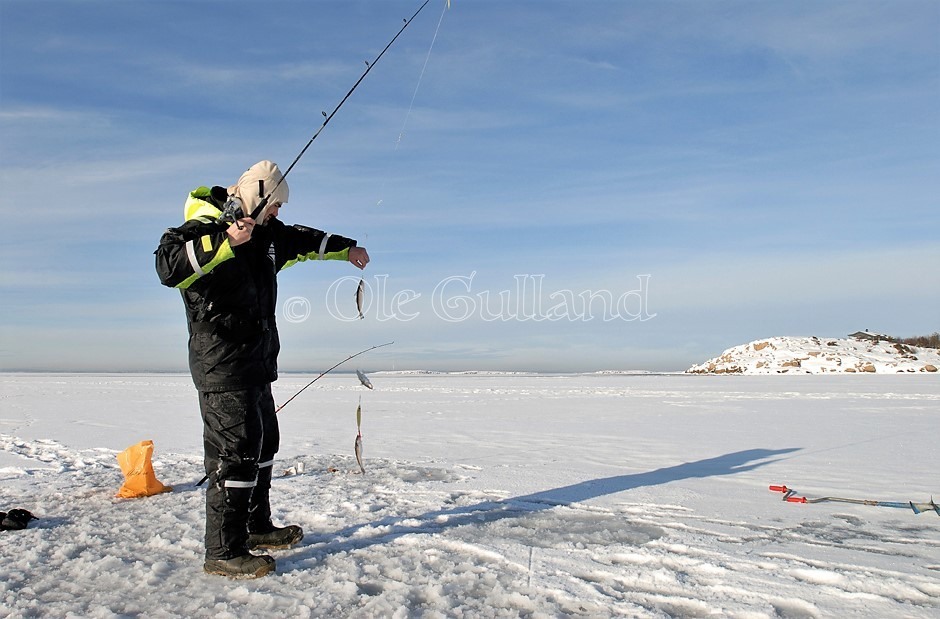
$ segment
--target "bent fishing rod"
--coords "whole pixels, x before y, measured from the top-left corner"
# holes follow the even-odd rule
[[[295,398],[325,375],[338,367],[344,363],[356,357],[376,349],[394,344],[394,340],[383,344],[377,345],[371,347],[349,356],[321,373],[293,395],[275,410],[275,415],[290,403]]]
[[[250,218],[256,219],[267,205],[271,197],[280,185],[338,111],[349,98],[377,63],[397,39],[431,0],[426,0],[409,19],[405,19],[402,27],[375,58],[372,62],[365,61],[366,69],[332,111],[328,115],[325,111],[321,112],[325,119],[321,125],[302,149],[275,185],[262,199],[254,211],[250,214]],[[239,202],[230,200],[224,209],[219,221],[223,223],[233,223],[244,216]]]
[[[383,344],[375,345],[351,355],[322,372],[316,377],[295,393],[286,401],[275,409],[275,415],[279,412],[304,391],[324,376],[341,365],[354,358],[373,350],[394,344],[394,340]],[[210,476],[206,475],[194,485],[201,486]]]

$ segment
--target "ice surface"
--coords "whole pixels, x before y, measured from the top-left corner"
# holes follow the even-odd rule
[[[365,390],[354,374],[326,376],[280,412],[282,447],[275,465],[274,518],[302,525],[308,534],[298,548],[277,552],[278,574],[255,581],[230,581],[201,573],[203,490],[192,485],[202,476],[201,431],[194,389],[186,376],[0,375],[0,509],[23,507],[41,517],[26,530],[0,532],[0,616],[163,617],[519,617],[702,617],[935,617],[940,615],[940,517],[898,509],[827,503],[814,505],[783,503],[767,486],[784,483],[804,494],[901,501],[939,498],[940,381],[936,375],[866,376],[521,375],[374,373],[374,391]],[[114,456],[144,438],[154,440],[156,476],[176,491],[143,499],[115,499],[122,477]],[[358,474],[352,450],[360,394],[367,475]],[[288,375],[275,384],[275,398],[283,402],[310,378]]]

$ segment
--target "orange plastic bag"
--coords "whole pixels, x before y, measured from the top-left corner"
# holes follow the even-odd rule
[[[126,449],[117,456],[118,462],[125,476],[125,481],[116,496],[123,498],[137,498],[172,491],[172,487],[162,484],[155,476],[151,461],[153,450],[153,442],[148,439]]]

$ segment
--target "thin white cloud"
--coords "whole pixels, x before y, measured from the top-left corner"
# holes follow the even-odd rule
[[[212,92],[221,89],[231,91],[237,97],[242,97],[249,92],[267,93],[276,98],[281,91],[296,82],[308,84],[310,80],[334,79],[348,75],[354,75],[352,65],[332,61],[322,62],[307,61],[278,63],[273,65],[253,66],[235,66],[221,63],[212,65],[204,63],[195,63],[184,58],[161,60],[148,59],[146,68],[153,73],[161,75],[166,79],[172,81],[182,80],[183,85],[198,86]]]

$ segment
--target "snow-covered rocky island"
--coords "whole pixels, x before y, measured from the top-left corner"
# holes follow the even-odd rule
[[[858,373],[937,373],[940,366],[940,350],[906,345],[875,333],[859,332],[842,339],[813,337],[774,337],[755,341],[728,349],[719,356],[689,368],[686,373],[699,374],[787,374]]]

